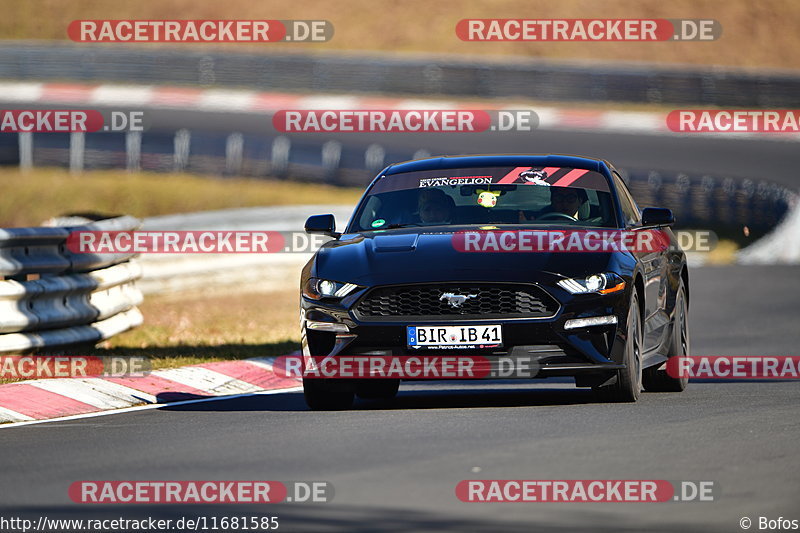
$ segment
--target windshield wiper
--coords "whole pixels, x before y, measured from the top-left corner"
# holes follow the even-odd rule
[[[419,223],[393,223],[395,224],[390,224],[384,228],[377,228],[380,229],[395,229],[407,227],[416,227],[423,226],[423,224]]]

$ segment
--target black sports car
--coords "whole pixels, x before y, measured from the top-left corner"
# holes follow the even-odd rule
[[[534,363],[536,377],[573,376],[578,387],[592,387],[603,401],[637,401],[641,391],[683,391],[687,380],[666,372],[666,359],[688,354],[688,270],[684,253],[677,246],[670,226],[674,221],[671,210],[658,208],[639,209],[618,172],[606,161],[574,156],[487,155],[431,158],[390,165],[368,186],[343,234],[336,233],[334,215],[315,215],[306,220],[305,231],[333,236],[302,269],[301,319],[304,358],[318,361],[349,356],[402,358],[436,354],[479,356],[490,362],[506,357],[524,357]],[[303,379],[306,402],[313,409],[348,409],[356,395],[363,398],[391,398],[397,393],[400,379],[367,379],[362,374],[355,379],[308,377]],[[620,235],[632,240],[625,246],[614,245]]]

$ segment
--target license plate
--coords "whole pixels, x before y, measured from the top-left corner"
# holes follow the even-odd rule
[[[437,348],[441,349],[452,348],[489,348],[502,346],[502,329],[500,325],[479,325],[477,326],[407,326],[407,343],[409,348]]]

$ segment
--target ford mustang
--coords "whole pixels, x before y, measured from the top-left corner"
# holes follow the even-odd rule
[[[601,401],[635,402],[643,390],[681,392],[687,379],[666,370],[668,359],[689,354],[688,318],[689,291],[687,262],[670,227],[675,222],[671,211],[660,207],[639,208],[618,171],[607,161],[583,157],[555,155],[484,155],[430,158],[390,165],[366,189],[343,233],[337,233],[334,215],[315,215],[306,220],[305,232],[331,236],[304,267],[301,278],[301,318],[303,358],[319,362],[349,356],[394,358],[429,357],[438,354],[477,357],[489,362],[524,357],[535,369],[535,378],[573,376],[578,387],[592,387]],[[313,409],[347,409],[357,397],[390,399],[398,393],[400,378],[317,376],[303,378],[305,402]]]

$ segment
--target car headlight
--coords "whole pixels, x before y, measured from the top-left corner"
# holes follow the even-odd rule
[[[559,281],[557,284],[562,288],[568,291],[572,294],[583,294],[590,293],[607,294],[623,290],[626,286],[625,281],[616,274],[612,273],[602,273],[588,276],[584,278],[571,278]]]
[[[303,293],[309,298],[317,300],[323,298],[341,298],[347,295],[356,289],[357,285],[350,283],[343,283],[325,279],[314,278],[310,278],[306,284]]]

